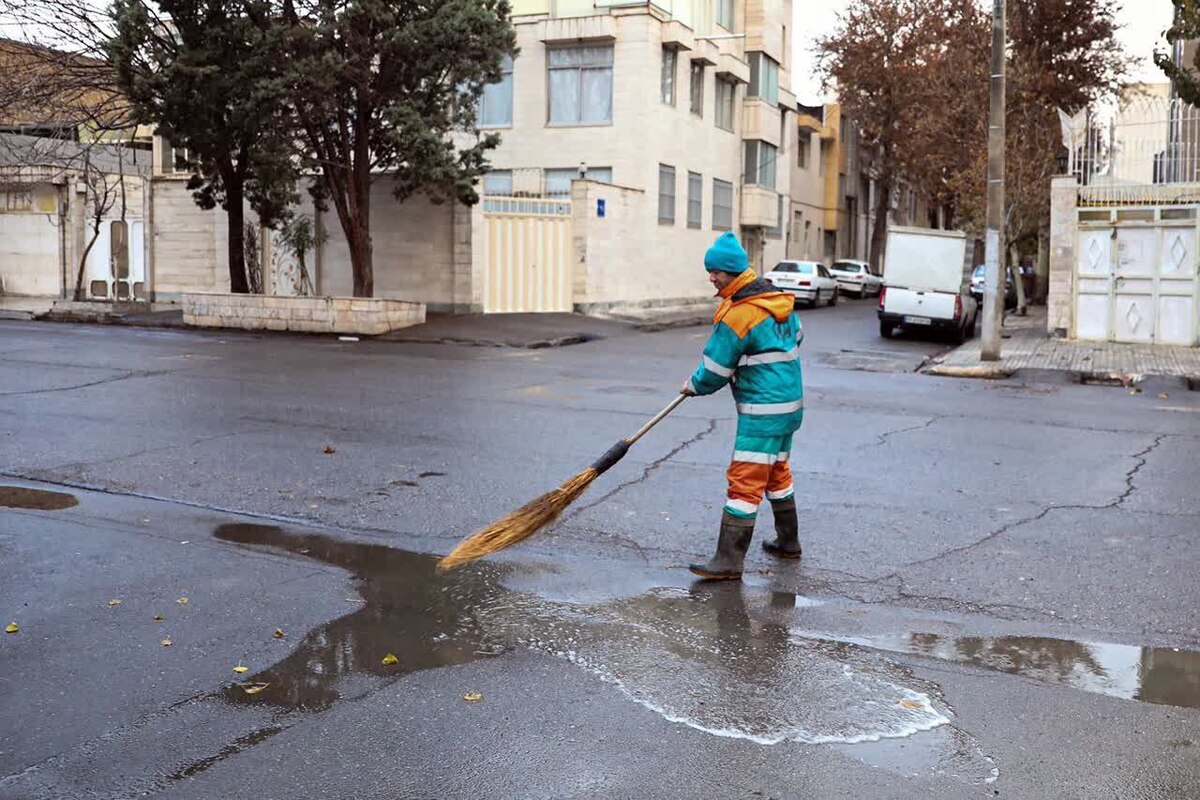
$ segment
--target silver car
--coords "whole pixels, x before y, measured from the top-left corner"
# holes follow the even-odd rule
[[[791,293],[799,299],[807,300],[811,306],[815,306],[824,301],[831,306],[836,305],[839,293],[838,283],[823,264],[810,261],[782,261],[763,277],[778,288]]]
[[[842,292],[862,297],[879,295],[882,285],[882,278],[872,273],[867,262],[855,260],[843,259],[834,261],[830,270],[831,275],[836,279]]]

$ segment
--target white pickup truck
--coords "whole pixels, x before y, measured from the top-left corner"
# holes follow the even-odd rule
[[[879,297],[878,314],[881,336],[889,339],[898,327],[947,333],[956,344],[973,336],[979,306],[969,291],[969,263],[967,259],[967,237],[963,232],[900,227],[888,229],[883,274],[883,289]]]

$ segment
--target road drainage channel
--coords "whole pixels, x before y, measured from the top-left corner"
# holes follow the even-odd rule
[[[990,783],[999,773],[974,739],[949,724],[953,715],[933,686],[884,655],[895,652],[970,664],[1112,696],[1192,707],[1200,706],[1200,653],[1040,638],[948,637],[918,632],[857,638],[794,628],[797,606],[812,601],[762,587],[723,584],[653,589],[635,596],[604,600],[543,597],[506,588],[502,568],[482,563],[442,576],[434,558],[380,545],[349,542],[313,533],[294,533],[275,526],[237,524],[217,527],[215,538],[242,546],[286,552],[346,569],[356,578],[363,602],[357,610],[312,630],[288,657],[222,690],[224,701],[241,706],[272,706],[282,713],[325,710],[347,694],[363,696],[410,672],[472,662],[519,646],[564,659],[614,687],[630,699],[670,721],[712,734],[770,745],[785,742],[828,744],[857,759],[886,768],[912,770],[914,758],[935,773],[970,783]],[[908,742],[901,760],[887,743],[901,738]],[[398,656],[395,665],[382,663],[387,652]]]

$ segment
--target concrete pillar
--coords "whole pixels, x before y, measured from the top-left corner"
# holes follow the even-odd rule
[[[1073,175],[1052,178],[1051,189],[1051,212],[1047,327],[1051,335],[1072,336],[1074,329],[1074,317],[1073,284],[1075,271],[1078,224],[1077,212],[1078,200],[1078,185]]]

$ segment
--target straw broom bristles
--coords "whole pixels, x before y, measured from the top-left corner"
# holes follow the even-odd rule
[[[567,507],[584,492],[601,473],[594,465],[579,473],[557,488],[538,497],[506,516],[494,522],[465,539],[449,554],[438,562],[438,571],[445,571],[519,543],[556,520]]]
[[[633,435],[617,442],[589,467],[555,489],[542,495],[513,512],[464,539],[453,551],[438,562],[438,570],[443,572],[468,562],[499,551],[525,540],[544,527],[554,522],[569,505],[573,502],[602,474],[622,459],[633,444],[683,402],[687,395],[681,393]]]

